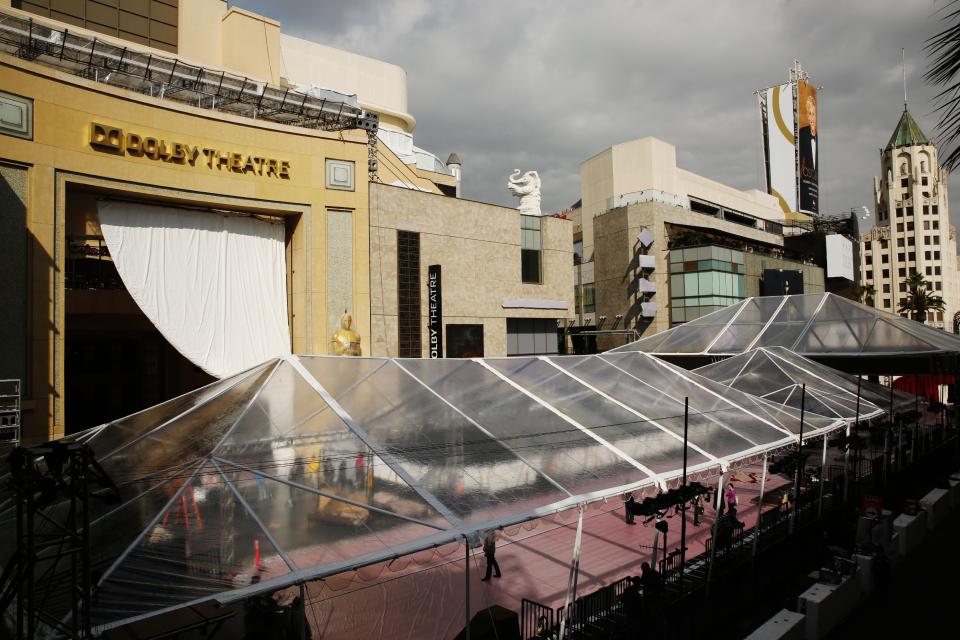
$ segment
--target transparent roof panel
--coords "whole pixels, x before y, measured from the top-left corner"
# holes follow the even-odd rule
[[[509,384],[479,363],[469,360],[402,360],[403,365],[451,404],[455,406],[539,470],[572,494],[593,492],[601,488],[636,482],[647,476],[638,468],[590,436],[586,431],[563,419],[543,405]]]
[[[590,356],[557,358],[557,363],[577,377],[582,379],[674,434],[682,442],[684,422],[684,404],[682,396],[678,399],[618,368],[603,358]],[[719,457],[751,448],[753,443],[699,412],[693,403],[689,422],[689,442],[708,454]],[[663,377],[650,381],[665,388],[671,388],[675,380]]]
[[[207,464],[177,493],[155,522],[148,522],[143,536],[124,552],[113,570],[101,581],[96,612],[98,623],[178,605],[249,585],[256,575],[261,581],[288,573],[290,569],[250,512],[229,488],[213,464]]]
[[[620,347],[613,351],[637,351],[667,355],[701,354],[732,355],[757,347],[786,346],[804,354],[819,355],[892,354],[941,352],[960,353],[960,337],[829,293],[818,293],[787,296],[755,297],[663,332]]]
[[[546,482],[535,470],[519,461],[512,450],[522,435],[499,441],[476,426],[467,418],[392,361],[371,374],[363,383],[347,390],[337,400],[363,430],[377,443],[381,450],[396,459],[411,476],[461,520],[478,521],[564,499],[568,495]],[[516,417],[506,414],[511,421]]]
[[[488,364],[553,406],[562,411],[654,472],[661,473],[676,470],[682,463],[682,443],[628,409],[592,390],[565,371],[549,363],[560,361],[561,357],[544,360],[532,358],[487,359]],[[700,454],[692,450],[688,455],[688,462],[691,466],[708,461]]]
[[[224,464],[220,468],[225,478],[243,499],[245,507],[250,509],[296,569],[307,569],[319,565],[342,563],[370,553],[395,551],[397,546],[437,533],[437,529],[419,524],[364,506],[371,502],[376,484],[365,472],[361,483],[354,485],[349,492],[344,493],[345,500],[323,495],[250,473]]]
[[[802,385],[806,385],[806,400],[803,404],[806,411],[825,416],[835,416],[849,420],[857,418],[856,382],[846,375],[802,357],[784,348],[755,349],[755,350],[697,369],[695,373],[753,395],[800,410]],[[860,417],[881,414],[882,410],[861,392],[859,412]]]

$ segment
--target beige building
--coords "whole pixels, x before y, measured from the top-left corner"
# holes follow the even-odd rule
[[[558,329],[573,310],[572,223],[563,218],[524,216],[514,209],[378,184],[370,184],[370,214],[372,355],[430,358],[432,329],[430,322],[433,307],[440,307],[441,357],[468,357],[558,353],[563,347],[558,338]],[[439,301],[432,286],[431,268],[439,267]]]
[[[932,293],[942,296],[946,306],[943,312],[928,311],[926,324],[953,332],[953,315],[960,310],[960,293],[957,276],[956,228],[949,223],[948,176],[938,163],[937,148],[924,134],[906,108],[888,143],[881,153],[881,175],[875,179],[876,227],[860,238],[860,274],[863,284],[874,288],[873,305],[885,311],[896,313],[908,294],[906,280],[914,270],[921,273],[932,286]]]
[[[411,314],[409,300],[400,313],[380,269],[399,260],[379,253],[386,226],[396,230],[421,233],[425,252],[421,265],[443,264],[448,323],[482,325],[485,355],[508,354],[508,323],[525,335],[546,335],[543,320],[568,317],[568,309],[530,308],[531,300],[570,304],[557,281],[572,289],[570,223],[537,219],[540,246],[532,247],[533,221],[523,221],[516,211],[455,200],[461,166],[454,153],[447,164],[413,145],[414,118],[407,111],[406,75],[398,66],[286,36],[277,22],[216,0],[174,1],[0,0],[0,269],[6,276],[0,323],[0,378],[22,379],[23,441],[39,442],[130,414],[211,381],[212,377],[174,347],[128,291],[113,260],[100,221],[103,203],[122,203],[222,217],[248,218],[281,227],[283,283],[278,295],[286,301],[289,348],[295,353],[329,354],[343,311],[351,313],[362,353],[398,353],[398,335],[389,328],[390,316],[405,320],[408,336],[428,331],[428,313]],[[542,260],[544,283],[524,285],[518,275],[534,256]],[[369,216],[373,191],[382,222],[371,228]],[[477,343],[475,331],[464,339],[453,328],[453,345]],[[555,266],[566,249],[566,276]]]
[[[645,138],[616,145],[581,163],[581,206],[572,212],[577,257],[575,326],[589,332],[621,331],[620,335],[601,334],[599,348],[610,348],[636,336],[649,335],[704,315],[752,295],[782,293],[785,281],[810,293],[824,290],[824,271],[815,265],[790,258],[783,249],[783,213],[774,197],[758,190],[741,191],[677,167],[675,146],[655,138]],[[764,283],[766,270],[795,274],[788,278]]]

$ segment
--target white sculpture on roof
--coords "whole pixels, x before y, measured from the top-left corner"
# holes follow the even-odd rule
[[[518,209],[522,215],[541,216],[541,181],[537,171],[528,171],[522,174],[518,168],[508,178],[508,188],[513,195],[520,198]]]

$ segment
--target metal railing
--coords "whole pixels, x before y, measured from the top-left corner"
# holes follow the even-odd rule
[[[224,71],[188,64],[177,58],[159,55],[134,48],[116,45],[89,36],[72,33],[67,29],[0,11],[0,50],[77,76],[158,98],[246,117],[302,127],[335,131],[356,128],[375,131],[378,125],[377,114],[366,114],[355,97],[327,90],[321,95],[310,95],[290,87],[280,87]]]

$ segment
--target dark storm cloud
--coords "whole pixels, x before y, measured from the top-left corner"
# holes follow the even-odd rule
[[[563,209],[579,197],[579,163],[612,144],[651,134],[677,146],[679,166],[739,188],[763,188],[758,112],[754,90],[785,81],[793,59],[800,59],[815,85],[823,87],[820,100],[821,154],[821,206],[824,213],[839,213],[864,204],[873,209],[872,180],[879,170],[878,149],[886,144],[902,111],[900,48],[906,48],[910,111],[931,138],[936,120],[931,99],[937,91],[922,82],[924,40],[937,31],[943,0],[905,0],[893,3],[868,0],[790,2],[761,0],[747,2],[679,1],[426,2],[421,0],[326,2],[303,0],[244,0],[235,4],[281,20],[284,32],[398,64],[408,72],[409,109],[418,120],[415,143],[443,158],[456,150],[464,162],[464,196],[511,206],[504,180],[513,168],[539,169],[544,181],[544,211]]]

